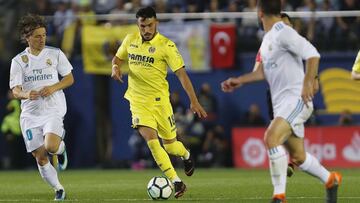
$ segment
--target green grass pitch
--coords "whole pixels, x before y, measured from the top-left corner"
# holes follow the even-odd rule
[[[268,170],[262,170],[211,169],[197,169],[192,177],[186,177],[183,173],[181,169],[177,169],[178,173],[187,185],[188,189],[184,196],[178,199],[172,198],[166,201],[170,202],[238,202],[242,203],[269,202],[272,192],[272,188]],[[161,175],[160,170],[152,170],[137,171],[125,170],[69,170],[61,172],[59,175],[67,193],[67,198],[66,202],[151,202],[146,193],[146,186],[148,181],[154,176]],[[28,171],[0,171],[0,202],[48,202],[54,198],[53,192],[48,185],[44,183],[39,174],[35,169]],[[318,180],[296,169],[295,176],[288,178],[287,193],[288,203],[311,203],[324,202],[324,187]],[[339,170],[343,175],[343,183],[339,190],[339,203],[353,203],[360,202],[360,169],[345,170],[341,169]]]

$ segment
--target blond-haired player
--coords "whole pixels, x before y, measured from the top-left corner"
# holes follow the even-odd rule
[[[41,177],[55,190],[55,200],[60,201],[66,198],[64,187],[60,184],[56,170],[50,163],[48,157],[48,153],[55,155],[64,155],[64,162],[61,167],[65,170],[67,163],[67,159],[64,140],[65,132],[63,124],[63,118],[66,113],[66,102],[64,93],[62,90],[72,85],[74,81],[72,73],[72,66],[62,51],[57,48],[45,46],[46,38],[46,27],[44,19],[37,15],[30,14],[23,17],[19,23],[21,38],[27,42],[28,47],[12,59],[10,74],[10,88],[16,98],[21,99],[21,109],[20,124],[27,152],[31,152],[36,160]],[[58,79],[61,74],[62,80]]]

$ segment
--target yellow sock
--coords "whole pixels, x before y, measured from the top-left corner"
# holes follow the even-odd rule
[[[183,144],[182,142],[176,141],[175,142],[168,144],[164,144],[164,147],[167,152],[172,155],[179,156],[185,159],[188,159],[190,154],[186,149]]]
[[[172,182],[176,179],[178,179],[178,177],[174,168],[171,163],[170,159],[163,147],[162,148],[158,139],[153,139],[149,141],[148,140],[147,144],[150,150],[155,161],[159,167],[166,177],[170,179]]]

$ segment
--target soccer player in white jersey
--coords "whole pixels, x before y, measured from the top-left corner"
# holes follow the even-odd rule
[[[337,191],[342,179],[341,173],[335,172],[330,172],[322,166],[314,156],[306,152],[304,148],[304,123],[310,116],[313,110],[312,100],[314,96],[315,89],[314,85],[317,75],[320,56],[318,52],[313,45],[301,36],[293,29],[282,22],[280,16],[281,4],[281,0],[258,0],[258,16],[263,26],[266,33],[260,48],[260,52],[262,61],[260,66],[256,71],[234,78],[233,76],[220,84],[224,92],[231,92],[244,84],[265,79],[269,83],[272,99],[274,113],[274,117],[264,135],[264,139],[268,152],[270,167],[271,180],[274,188],[271,202],[275,203],[286,202],[285,195],[286,183],[287,161],[286,150],[282,145],[286,146],[292,162],[297,165],[300,169],[313,176],[319,178],[326,188],[326,202],[330,203],[337,202]],[[304,74],[304,69],[302,60],[306,60],[306,71]]]
[[[23,136],[27,151],[33,155],[36,160],[41,177],[55,190],[55,200],[65,200],[65,192],[64,187],[60,184],[56,170],[50,163],[48,157],[48,153],[55,155],[64,155],[64,161],[62,168],[66,168],[67,162],[65,149],[65,145],[63,140],[65,133],[63,125],[63,118],[66,112],[66,105],[65,96],[62,90],[72,85],[74,81],[72,73],[72,66],[60,49],[45,46],[46,38],[46,27],[44,19],[37,15],[28,14],[21,19],[19,23],[20,33],[22,40],[26,41],[28,47],[22,52],[12,59],[10,74],[10,88],[16,98],[21,99],[21,110],[20,123]],[[59,81],[59,73],[63,78]]]

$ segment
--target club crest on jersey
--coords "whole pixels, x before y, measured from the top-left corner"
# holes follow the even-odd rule
[[[154,53],[156,51],[155,47],[150,47],[148,51],[150,52],[148,53]]]
[[[134,118],[133,120],[133,124],[136,125],[140,124],[139,123],[139,118]]]
[[[50,66],[52,65],[52,61],[49,59],[47,59],[46,62],[47,65]]]
[[[27,55],[22,55],[21,58],[24,63],[28,63],[29,60]]]

